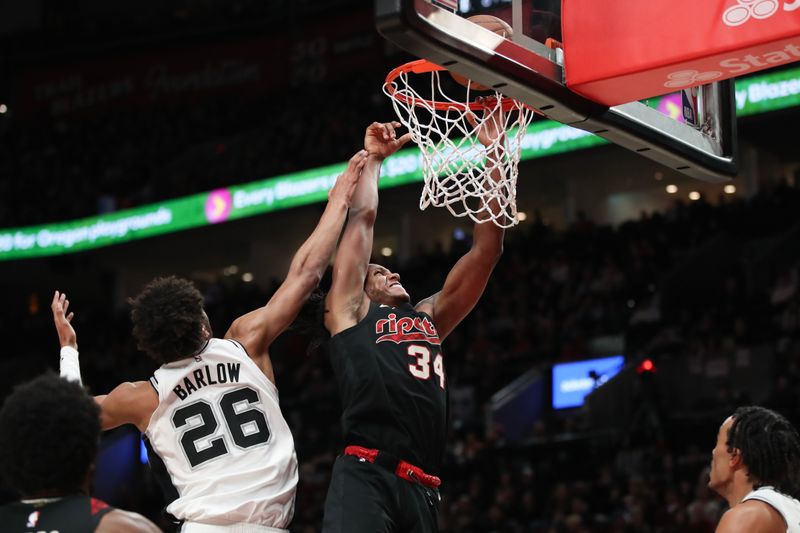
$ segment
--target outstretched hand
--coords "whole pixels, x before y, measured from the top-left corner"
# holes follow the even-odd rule
[[[329,192],[329,201],[334,201],[339,200],[349,207],[357,184],[361,176],[361,172],[366,162],[368,154],[367,150],[361,150],[351,157],[344,172],[338,177],[334,185]]]
[[[499,103],[493,103],[489,102],[483,111],[484,116],[482,123],[478,125],[477,120],[474,114],[470,112],[466,113],[466,118],[476,131],[476,135],[479,141],[487,148],[494,144],[500,138],[505,135],[505,113],[502,107]],[[493,105],[493,108],[489,107]]]
[[[403,125],[397,121],[384,123],[373,122],[366,130],[364,142],[364,147],[370,155],[378,158],[382,160],[396,152],[411,139],[411,133],[407,133],[398,138],[396,135],[396,128],[400,128]]]
[[[66,298],[66,294],[55,291],[51,306],[52,312],[61,347],[69,346],[77,350],[77,337],[71,322],[74,317],[74,312],[68,312],[69,302]]]

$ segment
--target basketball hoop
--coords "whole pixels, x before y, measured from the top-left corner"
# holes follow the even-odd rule
[[[426,60],[417,60],[405,64],[393,70],[387,75],[383,89],[392,102],[399,119],[409,130],[422,155],[424,184],[419,209],[424,210],[430,205],[447,208],[455,217],[468,216],[478,224],[491,220],[500,227],[511,227],[518,223],[516,204],[516,185],[522,141],[535,112],[532,108],[498,92],[489,97],[470,99],[472,81],[466,84],[466,98],[458,99],[447,95],[442,87],[440,73],[448,70]],[[498,115],[502,117],[498,129],[505,132],[486,146],[480,143],[477,135],[485,123]],[[409,82],[410,74],[415,75],[415,85],[421,88],[423,83],[431,94],[425,99]]]

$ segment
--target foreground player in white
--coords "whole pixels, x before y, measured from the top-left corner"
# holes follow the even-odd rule
[[[98,396],[103,430],[130,423],[136,425],[146,438],[150,460],[170,501],[166,511],[184,523],[181,532],[197,533],[225,531],[241,533],[285,531],[293,516],[298,471],[293,438],[281,412],[269,350],[271,343],[291,324],[326,269],[340,233],[367,154],[362,150],[352,158],[330,193],[328,204],[315,230],[294,256],[286,279],[266,305],[235,320],[223,339],[213,338],[200,293],[190,282],[173,277],[155,279],[131,303],[133,332],[140,349],[162,365],[149,381],[122,383],[106,396]],[[62,349],[61,372],[64,377],[80,381],[76,339],[67,297],[56,292],[51,306]]]
[[[717,528],[716,533],[800,533],[800,502],[796,499],[800,491],[800,438],[797,431],[787,419],[777,413],[761,407],[741,407],[720,426],[716,445],[713,451],[709,487],[726,499],[730,508],[723,516]]]

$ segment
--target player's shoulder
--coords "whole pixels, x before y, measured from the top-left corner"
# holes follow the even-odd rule
[[[148,408],[157,406],[159,400],[158,393],[155,389],[151,381],[131,381],[121,383],[118,385],[106,395],[95,396],[95,401],[100,405],[105,417],[115,412],[116,414],[137,412]],[[133,420],[126,420],[121,423],[133,423]],[[104,429],[109,429],[114,426],[106,428],[104,425]]]
[[[767,533],[785,533],[787,525],[779,512],[766,502],[758,500],[747,500],[728,510],[723,516],[716,531],[720,533],[742,533],[756,531]]]
[[[435,305],[437,300],[440,293],[437,293],[426,298],[418,302],[414,307],[415,312],[420,313],[433,317],[435,309]]]
[[[130,381],[128,382],[124,382],[117,386],[109,395],[121,401],[131,401],[144,400],[153,397],[155,392],[150,381]]]
[[[156,525],[146,518],[139,514],[118,509],[114,509],[106,514],[100,521],[95,531],[97,533],[157,533],[161,531]]]

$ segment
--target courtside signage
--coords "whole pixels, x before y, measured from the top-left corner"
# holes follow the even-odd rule
[[[283,209],[324,201],[337,176],[344,170],[346,163],[341,163],[264,180],[225,188],[100,216],[53,224],[0,230],[0,261],[71,253],[262,214]],[[736,87],[737,116],[743,116],[800,105],[800,68],[737,80]],[[532,123],[521,143],[521,160],[528,160],[605,144],[605,140],[590,133],[547,120]],[[422,181],[422,159],[417,148],[408,148],[398,152],[384,162],[380,187],[387,188]],[[679,106],[669,106],[668,97],[651,99],[647,103],[680,120]]]

